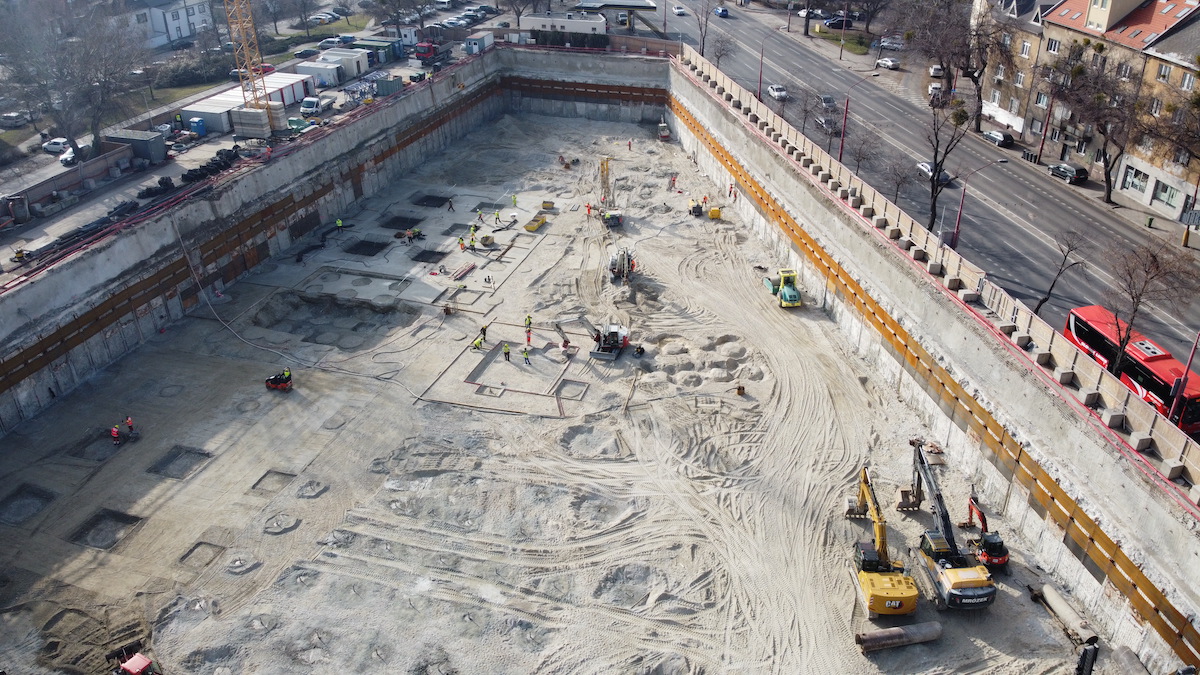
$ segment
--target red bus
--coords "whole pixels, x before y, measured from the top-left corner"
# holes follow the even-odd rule
[[[1134,331],[1121,364],[1120,380],[1137,395],[1154,406],[1159,413],[1168,416],[1175,398],[1170,394],[1185,371],[1185,365],[1173,357],[1167,350],[1143,335]],[[1126,322],[1119,320],[1108,310],[1100,306],[1087,306],[1070,310],[1063,333],[1066,338],[1107,369],[1116,357],[1119,343],[1118,324],[1122,332],[1128,328]],[[1177,417],[1170,421],[1190,435],[1200,433],[1200,377],[1193,372],[1189,377]]]

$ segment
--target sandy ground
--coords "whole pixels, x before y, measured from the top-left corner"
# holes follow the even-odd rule
[[[940,641],[863,656],[852,635],[871,626],[857,607],[848,569],[851,542],[871,536],[866,523],[841,517],[861,465],[870,464],[889,520],[893,553],[903,558],[930,516],[896,513],[894,503],[911,476],[910,438],[924,435],[920,421],[842,342],[818,308],[780,309],[761,284],[762,272],[784,264],[745,232],[732,209],[715,221],[686,214],[687,199],[706,195],[725,206],[729,192],[699,173],[677,144],[654,141],[654,128],[539,117],[507,118],[477,132],[345,218],[353,227],[301,261],[283,256],[233,288],[214,310],[228,327],[203,311],[145,345],[9,439],[0,468],[18,490],[0,503],[4,606],[0,664],[17,673],[72,667],[94,673],[104,651],[125,640],[145,638],[169,673],[1068,673],[1076,662],[1070,641],[1024,590],[1039,579],[1036,565],[1010,537],[1015,560],[994,607],[979,613],[938,613],[924,601],[916,620],[944,622]],[[552,323],[577,316],[623,322],[647,354],[606,363],[586,358],[591,342],[579,324],[563,325],[583,351],[565,359]],[[492,248],[460,252],[455,242],[482,207],[491,234],[496,210],[527,223],[543,200],[555,201],[548,225],[499,231]],[[615,203],[627,214],[624,228],[607,232],[582,206],[600,201],[598,159],[611,154]],[[969,485],[952,464],[938,469],[956,521],[964,519]],[[137,417],[143,439],[114,450],[100,431],[128,413]],[[620,245],[636,252],[637,273],[629,283],[612,283],[606,271],[609,253]],[[411,249],[393,237],[396,217],[418,219],[427,237]],[[295,392],[266,392],[260,380],[285,364],[295,373]],[[529,366],[521,358],[526,313],[534,317]],[[457,211],[414,203],[430,197],[453,197]],[[361,241],[384,245],[373,257],[345,252]],[[489,325],[483,354],[468,348],[483,324]],[[422,249],[447,254],[426,264],[411,258]],[[477,266],[459,282],[445,274],[470,264]],[[557,156],[582,161],[563,170]],[[514,346],[505,362],[501,340]]]

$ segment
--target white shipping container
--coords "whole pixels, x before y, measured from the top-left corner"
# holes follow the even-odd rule
[[[318,87],[333,87],[339,85],[342,79],[342,67],[339,63],[318,61],[300,63],[296,67],[296,72],[314,77]]]

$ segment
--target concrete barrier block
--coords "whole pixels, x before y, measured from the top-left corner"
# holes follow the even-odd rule
[[[881,216],[874,218],[873,223],[874,228],[882,228],[888,226],[888,218]]]
[[[769,124],[767,120],[761,119],[758,122],[758,126],[760,130],[762,130],[764,134],[768,133],[767,128]]]
[[[1012,322],[1001,322],[998,327],[1001,332],[1005,335],[1011,337],[1017,329],[1017,325]]]
[[[840,181],[836,180],[832,180],[832,176],[831,179],[826,179],[828,182],[828,186],[831,191],[837,192],[841,187]]]
[[[1110,409],[1101,412],[1101,419],[1104,424],[1110,428],[1118,428],[1123,426],[1125,422],[1125,413],[1123,409]]]
[[[757,114],[753,113],[749,113],[749,120],[751,123],[755,123],[759,122],[759,118]],[[761,124],[760,127],[761,129]]]
[[[862,201],[862,197],[858,195],[851,195],[849,199],[849,203],[851,207],[856,209],[860,208]],[[869,214],[862,214],[869,217]]]
[[[844,188],[838,188],[837,193],[838,199],[845,200],[849,198],[849,191]]]
[[[1176,460],[1164,460],[1162,470],[1169,480],[1175,480],[1182,476],[1184,467],[1183,463]]]
[[[870,218],[874,217],[875,211],[874,207],[870,205],[865,205],[860,208],[862,215],[866,218]]]
[[[724,94],[726,90],[723,86],[717,86],[715,91],[719,94]]]
[[[701,81],[706,83],[710,82],[712,78],[711,77],[708,73],[703,73],[700,77]]]
[[[809,168],[811,174],[815,176],[823,172],[823,167],[820,165],[814,162]]]
[[[724,96],[724,100],[728,103],[733,101],[733,97],[731,93],[725,93]]]
[[[948,289],[953,291],[957,291],[963,287],[963,283],[961,278],[956,276],[946,277],[945,283]]]
[[[827,183],[833,176],[827,171],[822,171],[818,176],[818,180],[823,183]]]
[[[1100,390],[1092,389],[1080,391],[1080,400],[1087,406],[1093,406],[1097,405],[1100,399]]]
[[[1072,369],[1056,369],[1054,372],[1054,376],[1056,380],[1060,385],[1067,386],[1072,385],[1075,381],[1075,371]]]
[[[899,239],[897,243],[899,247],[903,250],[907,251],[915,245],[912,239],[906,236]]]
[[[1053,353],[1047,350],[1038,350],[1034,356],[1035,361],[1039,366],[1047,367],[1051,365],[1053,361]]]
[[[772,131],[771,134],[772,141],[778,143],[786,150],[788,144],[786,140],[782,140],[783,138],[782,134],[777,131]]]
[[[926,252],[924,248],[918,247],[914,247],[909,250],[909,254],[912,259],[916,261],[922,261],[926,259]]]
[[[1152,447],[1153,443],[1153,437],[1148,433],[1139,431],[1131,433],[1129,442],[1132,447],[1139,452],[1144,452]]]
[[[967,289],[962,289],[957,292],[960,300],[966,303],[976,302],[979,298],[979,294],[973,290]]]
[[[1014,343],[1023,348],[1027,347],[1032,342],[1032,336],[1027,333],[1017,333],[1010,337],[1012,337]]]
[[[942,263],[938,262],[929,262],[926,267],[928,273],[934,276],[940,276],[943,272],[943,267]]]
[[[900,228],[892,226],[886,229],[885,233],[888,238],[894,240],[900,239],[902,233]]]
[[[813,160],[811,157],[803,156],[803,152],[801,158],[800,163],[803,168],[807,168],[813,164]]]

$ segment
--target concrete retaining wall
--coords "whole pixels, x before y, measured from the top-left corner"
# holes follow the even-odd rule
[[[1197,600],[1191,562],[1200,551],[1194,518],[1180,512],[1176,494],[1162,491],[1160,482],[1146,478],[1141,458],[1128,458],[1121,435],[1101,428],[1073,397],[1050,381],[1050,369],[1036,363],[1033,353],[1017,347],[999,327],[995,313],[973,298],[976,289],[985,289],[996,306],[1002,293],[952,251],[940,249],[922,229],[754,99],[693,54],[686,54],[670,86],[678,114],[698,118],[699,124],[676,123],[683,143],[696,157],[703,173],[737,185],[750,198],[738,200],[735,210],[801,270],[805,285],[883,379],[925,416],[929,438],[945,445],[953,466],[964,468],[963,480],[975,483],[986,504],[1000,505],[1050,575],[1098,620],[1112,645],[1127,645],[1160,671],[1190,652],[1168,628],[1158,631],[1153,622],[1164,615],[1193,634]],[[986,428],[932,389],[933,371],[897,352],[895,342],[914,341],[1004,428]],[[1051,479],[1031,490],[993,452],[991,433],[1007,434]],[[819,241],[819,246],[866,294],[852,299],[797,241]],[[1130,590],[1124,571],[1138,568],[1166,596],[1148,604],[1140,589]],[[1075,541],[1083,522],[1098,539],[1116,540],[1114,560],[1099,554],[1093,540]],[[1059,363],[1072,363],[1063,342],[1035,329],[1038,345],[1053,348]],[[884,311],[904,335],[885,335],[863,311]],[[1054,507],[1041,503],[1048,492],[1073,505],[1062,527]],[[1104,383],[1105,395],[1133,406],[1121,384]],[[850,186],[864,197],[857,206],[844,189]],[[1104,379],[1095,369],[1086,369],[1088,384]],[[803,236],[789,236],[793,222],[803,227]],[[930,257],[943,269],[931,274]],[[722,148],[736,148],[738,152],[722,157]]]

